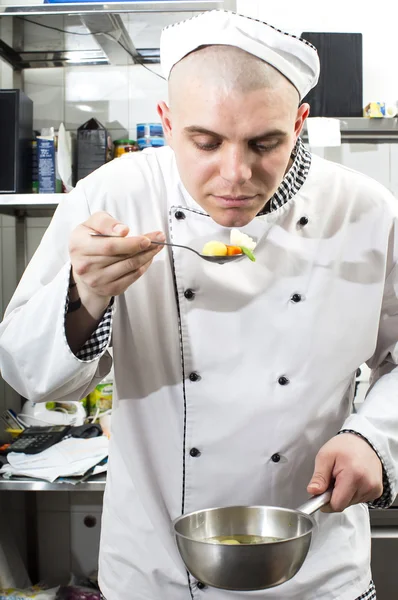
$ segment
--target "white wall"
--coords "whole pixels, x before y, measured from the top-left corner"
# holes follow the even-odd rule
[[[267,0],[238,0],[238,12],[258,18],[289,32],[300,35],[303,31],[322,32],[346,32],[363,34],[363,63],[364,91],[363,96],[364,106],[371,101],[398,101],[398,84],[397,69],[398,43],[396,24],[396,15],[397,5],[396,0],[387,0],[379,5],[366,4],[363,0],[334,0],[330,2],[315,0],[307,0],[300,2],[293,0],[280,0],[271,2]]]

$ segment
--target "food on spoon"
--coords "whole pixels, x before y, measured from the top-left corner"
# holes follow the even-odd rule
[[[230,243],[229,245],[216,241],[207,242],[203,248],[202,254],[206,256],[232,256],[244,254],[253,262],[256,260],[253,251],[256,246],[256,242],[249,236],[236,229],[232,229],[230,236]]]
[[[251,237],[246,234],[241,232],[237,229],[232,229],[230,235],[230,245],[237,246],[241,248],[245,248],[252,251],[256,248],[256,243]]]
[[[255,262],[256,259],[252,251],[246,247],[243,247],[242,245],[241,249],[244,254],[252,261]]]
[[[241,255],[243,253],[241,248],[237,246],[227,245],[227,256]]]
[[[206,256],[226,256],[227,254],[227,246],[224,244],[220,242],[216,241],[211,241],[207,243],[206,243],[202,250],[202,254]]]

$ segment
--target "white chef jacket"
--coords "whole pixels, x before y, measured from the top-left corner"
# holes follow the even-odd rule
[[[353,600],[367,588],[370,580],[370,530],[367,506],[358,504],[339,514],[317,513],[312,545],[303,567],[292,580],[271,590],[242,594],[208,588],[202,591],[187,574],[178,553],[172,531],[172,520],[181,514],[208,507],[236,504],[262,504],[296,508],[305,501],[316,455],[321,446],[345,427],[365,436],[380,454],[395,497],[398,453],[398,396],[397,203],[387,189],[365,176],[314,156],[308,177],[298,193],[277,210],[256,218],[242,230],[257,240],[255,264],[246,259],[222,266],[209,263],[182,249],[163,250],[145,275],[116,300],[113,321],[115,388],[109,470],[104,502],[100,556],[100,585],[107,600],[228,600],[245,597],[278,600]],[[162,148],[115,160],[86,178],[61,203],[10,304],[0,331],[0,358],[3,377],[25,397],[35,400],[76,400],[84,396],[110,371],[110,354],[83,363],[69,350],[64,331],[64,308],[69,278],[68,238],[73,228],[101,209],[128,225],[134,235],[162,229],[170,241],[199,249],[211,239],[228,242],[229,230],[216,224],[182,187],[171,148]],[[358,414],[351,414],[355,371],[365,361],[373,370],[373,386]],[[294,293],[301,295],[301,303],[290,300]]]

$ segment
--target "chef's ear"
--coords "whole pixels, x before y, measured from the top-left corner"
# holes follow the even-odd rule
[[[172,147],[172,124],[171,113],[170,109],[166,103],[162,101],[157,106],[157,111],[162,123],[164,135],[165,135],[168,145]]]
[[[297,139],[301,133],[305,121],[309,115],[310,111],[310,106],[308,103],[304,103],[299,106],[297,113],[295,124],[295,137],[297,141]]]

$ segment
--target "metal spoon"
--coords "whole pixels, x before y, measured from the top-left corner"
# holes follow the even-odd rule
[[[223,264],[235,261],[235,260],[240,259],[246,255],[242,254],[229,256],[207,256],[200,253],[190,247],[178,244],[163,242],[151,241],[151,243],[157,245],[175,247],[186,249],[194,253],[206,261],[218,264]],[[90,232],[91,237],[116,238],[120,238],[125,236],[102,234],[98,233]]]

